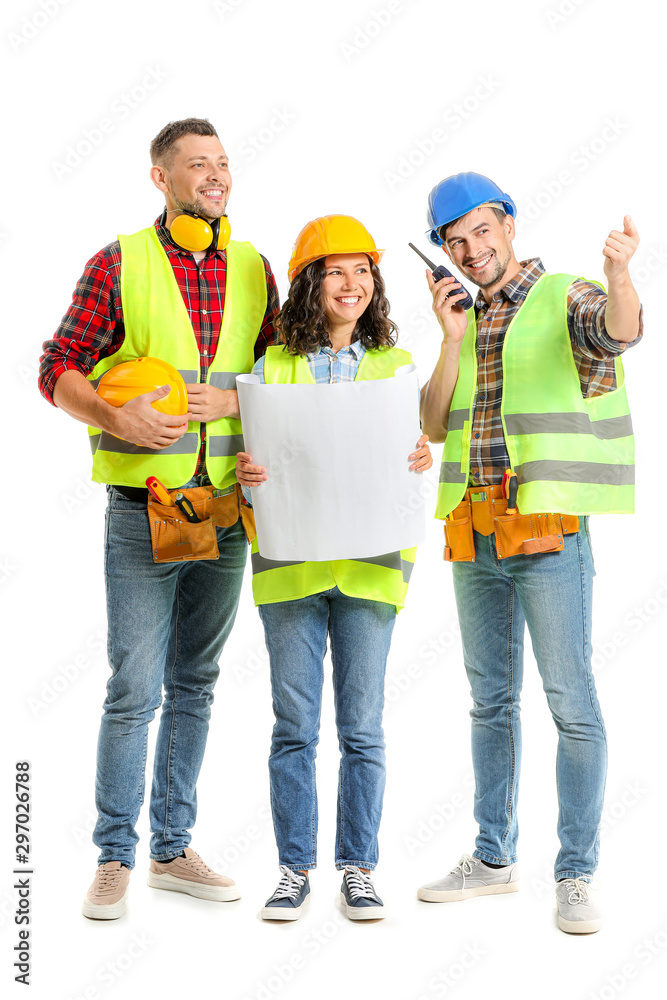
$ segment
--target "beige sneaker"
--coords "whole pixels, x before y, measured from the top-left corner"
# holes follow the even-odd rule
[[[95,878],[84,899],[82,907],[83,915],[90,918],[107,920],[121,917],[125,912],[125,903],[129,886],[130,870],[122,866],[119,861],[112,861],[99,866],[96,871]]]
[[[186,847],[184,851],[185,857],[179,857],[168,863],[151,860],[149,870],[148,885],[152,887],[186,893],[204,899],[216,901],[228,901],[240,898],[241,894],[237,886],[232,880],[213,871],[203,861],[192,849]]]

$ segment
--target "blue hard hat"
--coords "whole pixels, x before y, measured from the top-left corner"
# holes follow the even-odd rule
[[[474,172],[464,172],[450,176],[438,183],[429,194],[427,220],[429,225],[428,238],[436,246],[443,244],[437,232],[443,225],[461,217],[476,208],[488,202],[496,202],[512,217],[516,217],[516,205],[510,196],[505,193],[488,177]]]

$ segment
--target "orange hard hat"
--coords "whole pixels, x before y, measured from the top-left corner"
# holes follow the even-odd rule
[[[377,248],[371,235],[361,222],[351,216],[341,215],[328,215],[314,220],[306,224],[299,234],[293,248],[288,271],[290,283],[306,265],[316,260],[333,254],[354,253],[367,253],[377,265],[384,251]]]
[[[171,415],[181,415],[186,413],[188,409],[187,392],[184,381],[179,371],[170,364],[154,357],[143,357],[119,364],[108,370],[101,378],[97,387],[97,392],[109,405],[120,406],[139,395],[150,392],[164,385],[169,385],[171,390],[165,398],[151,402],[153,407],[163,413]]]

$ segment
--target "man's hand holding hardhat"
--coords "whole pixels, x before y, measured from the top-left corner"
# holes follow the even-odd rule
[[[154,449],[162,449],[172,444],[186,432],[189,418],[187,412],[188,396],[185,384],[178,370],[160,359],[144,357],[114,366],[103,375],[97,387],[97,395],[114,408],[111,431],[115,436],[138,446]],[[155,387],[145,391],[150,385]]]
[[[118,408],[114,422],[116,427],[112,432],[115,436],[141,447],[156,449],[165,448],[174,443],[187,431],[188,423],[187,414],[176,415],[164,414],[154,409],[153,403],[168,396],[171,391],[170,386],[166,385],[144,394],[140,394]]]

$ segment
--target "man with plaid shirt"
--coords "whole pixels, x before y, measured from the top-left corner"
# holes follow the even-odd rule
[[[634,476],[632,429],[618,356],[642,337],[641,307],[627,269],[639,239],[630,216],[625,216],[623,231],[611,231],[602,252],[609,290],[569,275],[547,275],[539,259],[517,261],[513,251],[515,204],[491,179],[469,172],[449,177],[434,188],[429,199],[430,237],[480,290],[468,313],[460,304],[466,296],[455,277],[427,278],[443,337],[440,359],[422,393],[422,426],[432,441],[445,441],[437,513],[445,521],[466,667],[472,694],[472,751],[476,782],[475,817],[480,829],[473,854],[464,854],[449,875],[419,888],[419,898],[439,903],[518,890],[516,809],[521,756],[520,703],[524,630],[527,623],[551,713],[558,731],[557,776],[560,850],[555,867],[559,928],[572,934],[599,931],[602,916],[589,895],[589,882],[596,868],[606,769],[606,736],[591,669],[591,609],[593,567],[587,513],[631,511]],[[505,470],[516,472],[519,517],[504,508]],[[514,532],[514,545],[502,550],[503,530]],[[537,523],[563,525],[546,538]]]
[[[79,420],[99,429],[120,470],[130,469],[133,455],[182,455],[189,421],[199,423],[199,438],[188,435],[194,477],[176,485],[188,487],[219,485],[207,463],[207,424],[239,418],[233,372],[214,371],[226,301],[234,295],[234,325],[225,327],[248,357],[247,371],[277,339],[274,323],[280,305],[271,266],[248,244],[227,244],[216,236],[232,188],[228,160],[213,125],[201,118],[168,124],[151,143],[152,179],[167,201],[163,216],[142,233],[107,245],[88,262],[56,335],[44,345],[39,384],[44,397]],[[98,818],[93,838],[101,852],[95,879],[83,902],[84,916],[110,920],[122,916],[138,837],[135,828],[143,798],[148,724],[162,701],[151,794],[151,855],[149,885],[215,900],[237,899],[240,894],[232,880],[213,872],[188,845],[196,814],[196,784],[204,752],[218,660],[236,614],[248,546],[241,519],[216,531],[220,556],[215,560],[154,563],[147,509],[147,490],[142,483],[108,483],[105,548],[110,674],[99,736],[96,787]],[[151,404],[169,393],[167,386],[139,396],[120,407],[109,406],[96,392],[90,377],[102,360],[127,353],[132,331],[141,328],[148,347],[186,340],[193,359],[194,341],[199,355],[199,380],[186,381],[188,412],[174,417],[157,411]],[[183,214],[208,222],[215,236],[207,249],[191,252],[171,238],[172,222]],[[145,307],[143,287],[150,285],[140,262],[147,260],[178,307],[170,314],[161,301]],[[228,441],[218,436],[218,454]],[[234,434],[228,440],[238,450]]]

